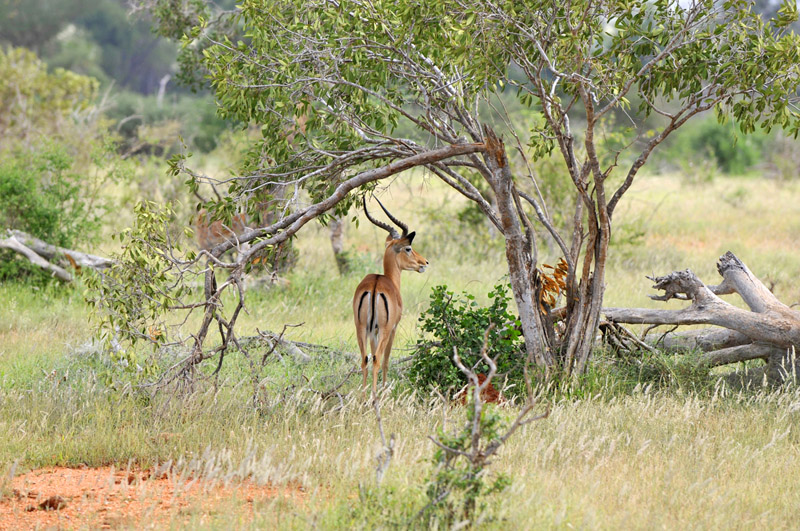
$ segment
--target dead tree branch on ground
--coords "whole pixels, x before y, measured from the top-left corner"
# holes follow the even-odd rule
[[[7,230],[5,238],[0,239],[0,248],[7,248],[23,256],[33,264],[47,271],[60,280],[71,283],[73,277],[66,268],[72,268],[78,271],[83,267],[99,270],[103,270],[113,265],[113,260],[69,249],[58,247],[50,244],[19,230]]]
[[[730,251],[718,260],[717,269],[723,280],[719,285],[705,285],[691,270],[677,271],[664,276],[652,278],[655,283],[654,288],[665,291],[663,295],[651,295],[652,299],[662,301],[673,299],[692,301],[690,306],[680,310],[666,310],[635,308],[604,308],[604,315],[613,323],[672,325],[713,325],[717,328],[668,333],[662,337],[664,346],[696,348],[704,352],[699,362],[711,367],[755,359],[767,360],[767,377],[773,381],[781,381],[785,375],[787,363],[791,363],[791,354],[800,344],[800,312],[784,304]],[[738,294],[751,310],[740,309],[722,300],[719,295]]]

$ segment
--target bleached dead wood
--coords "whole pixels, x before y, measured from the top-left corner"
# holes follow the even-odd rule
[[[668,350],[697,350],[708,351],[748,344],[753,341],[739,331],[722,328],[705,328],[647,334],[644,341],[651,345]]]
[[[64,269],[47,261],[31,249],[22,244],[18,239],[13,236],[8,237],[0,240],[0,248],[4,248],[9,249],[23,256],[35,265],[50,272],[55,277],[63,281],[72,281],[72,276]]]
[[[635,308],[607,308],[603,311],[610,322],[633,324],[686,325],[709,324],[722,328],[666,334],[663,339],[664,346],[698,348],[706,353],[701,358],[701,363],[713,366],[760,358],[769,361],[767,372],[772,378],[778,373],[772,365],[785,364],[790,353],[800,345],[800,313],[784,304],[732,253],[728,252],[719,259],[717,268],[723,280],[718,286],[706,286],[691,270],[679,271],[651,279],[655,282],[654,288],[665,291],[663,295],[650,297],[655,300],[665,301],[675,299],[691,301],[691,306],[678,310],[666,310]],[[719,295],[738,294],[751,310],[736,307],[722,300]]]
[[[52,245],[19,230],[7,230],[5,238],[0,239],[0,247],[10,249],[23,256],[33,264],[48,271],[57,278],[67,282],[72,281],[73,277],[66,268],[70,267],[77,269],[84,267],[95,269],[105,269],[113,264],[112,260],[94,255]]]

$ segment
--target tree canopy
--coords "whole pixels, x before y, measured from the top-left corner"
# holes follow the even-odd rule
[[[245,203],[256,197],[279,213],[278,221],[262,226],[242,239],[256,244],[229,268],[239,271],[254,251],[287,240],[308,221],[333,208],[344,210],[352,203],[354,190],[369,191],[377,181],[412,167],[423,167],[472,201],[504,237],[510,280],[528,356],[546,368],[581,374],[589,357],[600,317],[605,286],[605,270],[614,210],[656,147],[691,118],[713,110],[720,120],[734,118],[743,132],[780,127],[797,136],[800,117],[794,104],[800,75],[800,39],[787,29],[797,17],[796,5],[786,2],[772,21],[763,20],[746,0],[714,1],[639,0],[575,1],[563,4],[539,1],[475,2],[361,1],[317,2],[244,0],[235,15],[236,37],[210,30],[204,17],[184,38],[186,48],[202,42],[204,63],[222,115],[260,127],[261,134],[237,175],[227,180],[232,194],[222,206],[229,209],[231,199]],[[539,190],[535,161],[555,153],[561,158],[564,177],[572,183],[574,201],[572,225],[559,232]],[[567,265],[562,309],[542,303],[548,276],[539,268],[537,239],[543,234],[557,243]],[[525,124],[514,121],[505,108],[510,101],[537,111]],[[308,192],[311,205],[297,193],[269,195],[269,183]],[[608,124],[622,120],[627,129],[613,136]],[[213,260],[234,244],[228,242],[211,251]],[[214,317],[217,306],[206,305],[207,319]],[[175,172],[187,168],[182,160],[175,162]],[[202,180],[190,173],[192,186]],[[207,301],[214,294],[207,281]],[[565,320],[558,332],[553,323]]]

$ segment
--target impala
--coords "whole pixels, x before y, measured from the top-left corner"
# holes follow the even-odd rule
[[[219,244],[229,240],[238,245],[238,238],[246,232],[249,228],[247,224],[247,215],[244,213],[235,214],[229,226],[220,220],[209,222],[209,215],[206,209],[201,209],[198,213],[194,221],[198,246],[202,250],[209,250]],[[243,251],[250,247],[248,244],[243,244]]]
[[[408,226],[398,220],[378,201],[379,205],[393,223],[402,229],[402,235],[396,229],[373,218],[368,211],[364,199],[364,212],[371,223],[389,232],[385,244],[383,264],[383,274],[369,274],[361,281],[356,289],[353,300],[353,307],[357,338],[360,351],[363,380],[362,386],[366,390],[369,359],[367,351],[368,340],[373,362],[373,374],[372,397],[376,398],[378,371],[378,360],[382,357],[382,386],[386,383],[388,363],[396,329],[402,314],[402,300],[400,286],[401,270],[424,272],[429,262],[411,247],[416,232],[408,232]]]

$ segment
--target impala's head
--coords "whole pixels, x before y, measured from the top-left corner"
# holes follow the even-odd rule
[[[421,273],[424,272],[428,264],[427,260],[412,248],[412,242],[415,236],[415,231],[408,234],[397,239],[391,236],[387,237],[386,243],[387,251],[390,247],[395,256],[396,261],[400,270],[416,271]]]
[[[402,229],[402,234],[398,233],[394,227],[376,220],[369,213],[364,199],[364,208],[367,218],[375,225],[389,232],[386,241],[386,253],[392,253],[399,269],[411,271],[424,272],[430,262],[412,248],[412,243],[415,236],[415,232],[409,232],[408,226],[397,219],[384,207],[380,201],[375,198],[380,206],[392,222]]]

